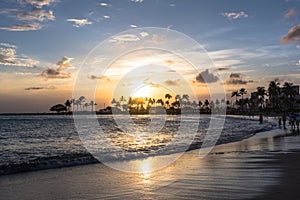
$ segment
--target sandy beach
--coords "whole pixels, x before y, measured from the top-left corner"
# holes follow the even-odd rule
[[[300,135],[284,137],[272,137],[277,134],[284,134],[284,130],[274,130],[270,132],[258,134],[254,137],[240,142],[217,146],[208,156],[203,159],[198,158],[199,150],[187,152],[179,159],[171,165],[161,170],[149,172],[152,164],[150,159],[139,161],[131,161],[133,165],[141,167],[140,173],[127,173],[118,171],[101,164],[97,164],[39,171],[9,175],[0,177],[0,186],[1,199],[281,199],[285,198],[292,199],[299,197],[300,174],[299,147]]]

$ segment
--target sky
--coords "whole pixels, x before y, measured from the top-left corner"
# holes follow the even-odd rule
[[[241,88],[246,88],[249,94],[259,86],[267,87],[269,82],[276,79],[282,83],[286,81],[300,85],[300,0],[254,0],[250,1],[240,0],[102,0],[2,0],[0,6],[0,113],[17,112],[47,112],[50,106],[84,95],[90,100],[96,100],[98,109],[109,103],[113,97],[118,98],[122,95],[126,96],[145,96],[162,94],[168,92],[175,94],[187,93],[194,99],[205,99],[214,93],[220,95],[223,91],[230,100],[231,91]],[[199,48],[195,48],[193,41],[199,43]],[[151,45],[158,49],[144,49]],[[127,50],[138,49],[138,50],[124,54]],[[159,27],[154,29],[145,27]]]

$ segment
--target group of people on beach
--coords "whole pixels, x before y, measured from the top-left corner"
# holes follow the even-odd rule
[[[281,114],[283,115],[278,118],[278,123],[280,128],[281,128],[283,124],[283,128],[286,129],[287,129],[286,126],[287,118],[289,119],[289,123],[291,127],[291,130],[294,131],[296,130],[299,131],[300,117],[300,113],[296,113],[292,112],[288,117],[286,113]]]

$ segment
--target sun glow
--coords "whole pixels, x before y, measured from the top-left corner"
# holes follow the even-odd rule
[[[131,97],[138,98],[136,97],[141,97],[146,98],[144,97],[157,98],[164,98],[164,95],[168,93],[175,97],[175,94],[171,91],[167,89],[162,87],[157,84],[158,85],[151,86],[153,85],[144,85],[133,91]]]
[[[150,88],[152,87],[148,85],[144,85],[144,86],[138,88],[137,90],[133,91],[133,93],[132,97],[149,97],[153,96],[153,95],[155,92],[155,88]]]

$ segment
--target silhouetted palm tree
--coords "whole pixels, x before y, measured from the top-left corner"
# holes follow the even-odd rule
[[[280,83],[279,83],[275,80],[276,81],[271,81],[269,84],[268,90],[269,98],[270,103],[272,108],[278,112],[280,109],[280,89],[279,87]]]
[[[89,105],[91,106],[91,110],[93,113],[94,109],[94,106],[98,105],[92,100],[91,100]]]
[[[71,101],[69,100],[67,100],[64,104],[67,109],[68,112],[70,112],[71,105]]]
[[[164,104],[163,100],[161,99],[159,99],[155,102],[162,105],[161,106],[165,105]]]
[[[264,87],[257,87],[257,91],[258,99],[260,106],[261,110],[263,109],[265,100],[265,96],[267,95],[266,91]]]
[[[78,101],[79,100],[78,104],[80,105],[81,111],[83,111],[82,106],[84,103],[86,99],[84,96],[83,96],[79,97]]]
[[[173,97],[169,94],[165,94],[165,98],[168,99],[165,103],[167,106],[168,109],[170,107],[169,103],[170,105],[170,99]]]
[[[295,97],[297,93],[295,89],[293,87],[293,83],[285,82],[283,86],[283,94],[285,95],[284,98],[288,108],[291,110],[293,109],[293,105],[295,100]]]
[[[208,100],[206,99],[204,102],[205,108],[208,112],[209,110],[209,106],[210,104]]]
[[[198,103],[199,109],[201,109],[201,108],[203,104],[203,103],[200,99]]]
[[[240,94],[238,90],[234,91],[233,91],[231,95],[231,97],[234,97],[235,95],[236,99],[235,104],[237,104],[238,98],[240,95]]]
[[[244,110],[244,95],[248,93],[247,92],[245,88],[241,88],[239,92],[239,93],[242,97],[241,104],[242,113]]]

